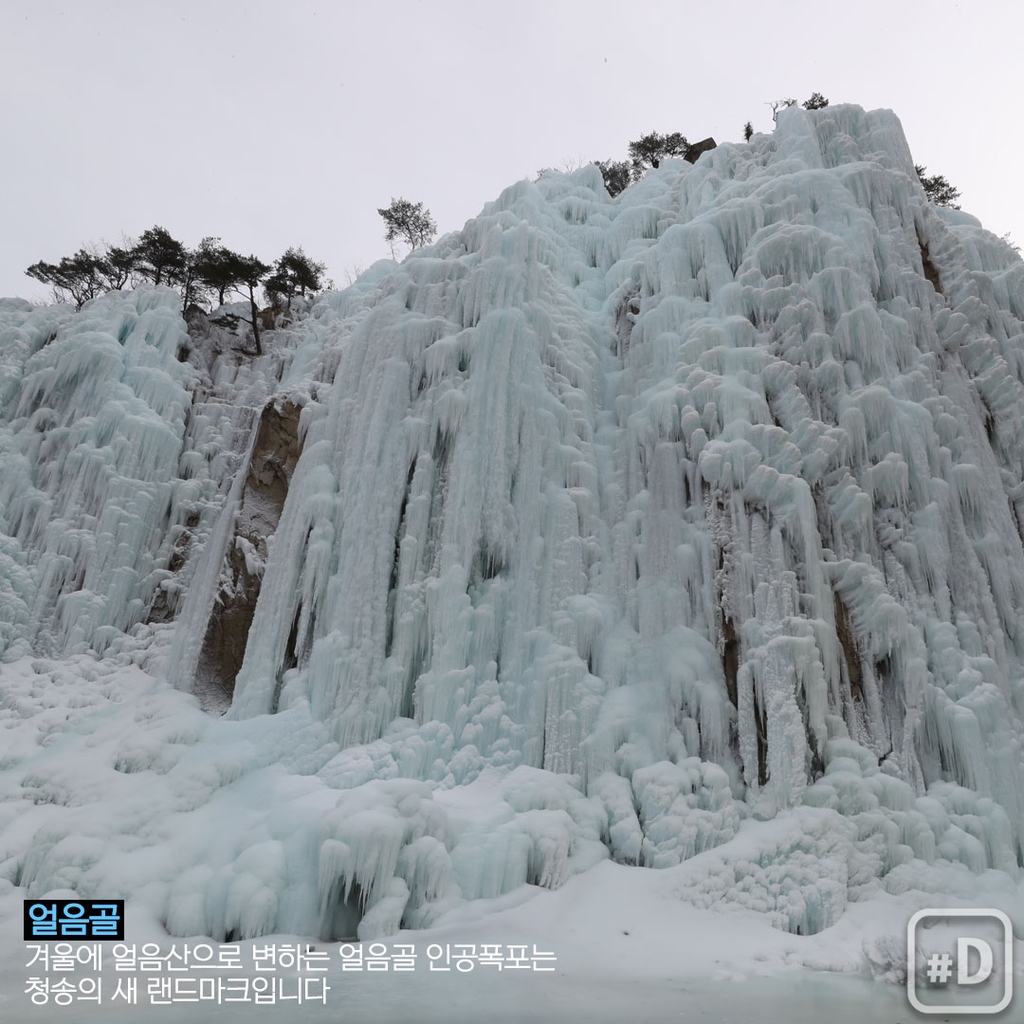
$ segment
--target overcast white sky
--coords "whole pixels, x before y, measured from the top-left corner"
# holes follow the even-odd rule
[[[915,159],[962,189],[961,206],[992,230],[1024,244],[1020,67],[1024,4],[1021,0],[859,0],[843,4],[826,0],[661,0],[577,0],[330,2],[307,0],[0,0],[0,294],[44,298],[47,290],[22,274],[36,260],[55,261],[89,242],[114,241],[158,223],[191,247],[206,235],[219,235],[227,246],[273,261],[288,245],[302,245],[342,285],[347,270],[389,255],[377,209],[397,195],[426,203],[443,231],[457,229],[512,182],[568,160],[624,157],[628,140],[653,129],[737,142],[747,119],[764,132],[772,126],[768,100],[822,91],[831,101],[892,108],[901,118]]]

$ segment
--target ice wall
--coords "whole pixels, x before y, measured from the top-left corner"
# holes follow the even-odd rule
[[[492,764],[525,763],[584,777],[692,754],[733,768],[736,790],[761,793],[766,811],[795,803],[822,765],[831,719],[917,789],[944,775],[994,794],[1021,821],[1020,746],[1010,724],[1022,700],[1019,669],[1023,561],[1016,507],[1021,469],[1021,261],[964,216],[927,206],[896,117],[845,107],[785,113],[775,134],[661,169],[610,204],[593,169],[513,186],[478,219],[393,273],[374,309],[345,340],[326,416],[312,428],[270,564],[276,585],[261,599],[233,714],[267,713],[307,699],[344,747],[375,740],[396,717],[447,724],[455,745]]]
[[[197,838],[164,907],[171,930],[250,935],[282,927],[367,937],[429,922],[460,900],[496,896],[525,883],[553,886],[602,857],[667,869],[697,857],[684,897],[752,905],[791,931],[818,931],[871,893],[954,884],[965,891],[987,871],[1017,887],[1024,858],[1024,593],[1024,263],[968,215],[927,204],[896,116],[842,106],[781,111],[776,132],[660,167],[612,201],[595,167],[514,184],[465,227],[396,266],[382,262],[347,292],[326,296],[298,326],[289,360],[238,378],[238,394],[302,393],[299,458],[273,535],[229,715],[205,735],[278,735],[291,721],[317,740],[281,761],[319,793],[287,817],[306,839],[286,843],[274,816],[289,787],[272,779],[244,831],[211,854]],[[5,491],[0,577],[15,636],[45,641],[44,608],[57,607],[62,630],[99,650],[97,629],[126,630],[138,613],[128,597],[48,598],[67,530],[49,548],[26,509],[53,509]],[[168,672],[182,689],[192,687],[242,489],[227,495],[228,474],[219,477],[221,522],[191,555]],[[148,407],[152,455],[132,454],[131,486],[175,520],[180,482],[160,492],[158,469],[182,437],[172,326],[150,345],[168,382]],[[19,387],[16,466],[32,466],[29,396],[47,397],[47,377],[0,375],[0,387]],[[153,542],[126,541],[134,587],[147,579]],[[56,312],[5,312],[38,324],[35,349]],[[109,341],[90,360],[124,375]],[[777,819],[753,840],[750,820]],[[282,878],[294,898],[285,921]],[[243,922],[247,894],[263,894]]]
[[[138,638],[152,625],[179,619],[180,604],[210,557],[209,541],[235,485],[245,480],[257,425],[269,397],[280,388],[303,341],[317,348],[316,336],[277,330],[275,352],[262,359],[245,358],[243,341],[201,319],[188,330],[180,315],[180,296],[170,288],[144,288],[131,293],[114,292],[92,301],[77,315],[68,306],[34,307],[20,300],[2,300],[0,308],[0,594],[5,595],[0,624],[0,657],[11,658],[26,651],[56,656],[126,647],[125,634]]]
[[[175,527],[182,527],[199,492],[178,478],[179,454],[192,397],[187,389],[188,367],[177,358],[189,342],[178,312],[177,294],[166,288],[109,297],[74,316],[66,306],[37,309],[10,301],[0,311],[0,529],[3,555],[12,562],[2,585],[18,592],[18,640],[7,640],[18,651],[26,641],[36,651],[105,650],[109,643],[145,618],[169,553],[162,550]]]
[[[972,860],[936,832],[920,848],[892,823],[931,787],[953,784],[989,802],[970,830],[991,855],[971,863],[1015,871],[1024,850],[1021,492],[1024,268],[1014,253],[966,216],[927,205],[898,121],[890,112],[786,110],[775,133],[662,168],[610,203],[594,169],[515,185],[479,217],[388,277],[373,311],[346,335],[325,416],[312,428],[275,544],[231,714],[244,717],[308,704],[353,762],[396,720],[412,719],[419,755],[396,770],[447,785],[472,779],[482,766],[528,765],[574,776],[606,805],[608,847],[617,858],[648,864],[672,864],[734,836],[740,812],[766,818],[805,801],[828,805],[837,742],[852,743],[896,797],[876,799],[870,784],[857,789],[864,810],[881,806],[890,844],[928,859],[937,841],[953,859]]]

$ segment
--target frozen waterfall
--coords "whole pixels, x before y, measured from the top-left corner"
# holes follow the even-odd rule
[[[468,901],[498,897],[525,884],[553,888],[604,859],[680,872],[680,898],[705,906],[721,900],[764,913],[776,926],[806,936],[838,922],[851,902],[905,892],[1000,893],[1024,930],[1024,263],[969,215],[927,204],[898,120],[890,111],[783,109],[775,132],[663,165],[611,200],[595,167],[514,184],[474,220],[398,265],[386,261],[265,340],[266,356],[246,362],[188,333],[169,289],[108,294],[81,311],[0,303],[0,682],[23,740],[0,761],[0,790],[19,812],[0,819],[0,874],[31,891],[142,894],[172,933],[239,937],[281,931],[367,939],[432,924]]]

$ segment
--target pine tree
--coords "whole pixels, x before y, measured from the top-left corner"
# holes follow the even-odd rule
[[[286,299],[290,311],[292,297],[297,293],[305,297],[307,290],[314,292],[322,289],[325,264],[314,261],[305,254],[302,248],[289,247],[283,255],[276,261],[273,274],[265,283],[265,289],[273,297],[283,295]]]
[[[658,168],[662,159],[685,155],[689,147],[687,140],[681,133],[675,132],[664,135],[655,132],[651,132],[637,140],[630,142],[628,151],[632,164],[634,178],[638,180],[648,167]]]
[[[926,167],[919,165],[915,165],[915,170],[927,197],[929,201],[937,205],[948,207],[954,209],[961,209],[955,201],[961,195],[960,191],[950,184],[943,175],[925,176]]]
[[[259,311],[256,301],[256,292],[272,268],[253,255],[244,257],[219,245],[219,240],[211,237],[204,240],[200,247],[201,252],[205,246],[208,262],[201,263],[204,281],[217,290],[221,306],[227,291],[239,291],[248,298],[251,315],[247,318],[234,313],[222,314],[210,322],[233,329],[239,321],[247,323],[252,327],[255,346],[255,355],[263,355],[259,325]]]
[[[108,245],[102,259],[104,272],[106,277],[108,290],[119,290],[132,283],[133,277],[137,270],[137,260],[134,249],[136,243],[131,239],[122,237],[122,246]]]
[[[108,271],[102,257],[83,248],[70,257],[62,257],[58,265],[40,261],[25,270],[25,274],[52,287],[55,301],[63,303],[71,299],[79,310],[88,301],[107,290],[106,281]]]
[[[392,198],[389,207],[382,209],[378,208],[379,215],[384,219],[386,227],[385,238],[391,247],[393,258],[395,254],[394,245],[396,240],[404,240],[413,250],[429,243],[433,238],[437,230],[436,224],[422,202],[414,203],[403,198]]]
[[[613,197],[619,194],[632,182],[632,167],[628,161],[617,161],[609,160],[595,162],[603,177],[606,190]]]
[[[222,245],[218,237],[207,236],[201,242],[195,253],[195,271],[202,283],[216,293],[218,305],[223,306],[226,293],[235,289],[240,282],[238,276],[241,257],[237,254],[232,252]]]
[[[132,250],[138,272],[151,280],[155,285],[180,283],[187,259],[187,251],[182,243],[174,239],[165,228],[158,226],[145,230]]]
[[[256,355],[263,355],[259,327],[259,312],[255,297],[256,291],[272,268],[253,255],[243,257],[232,253],[232,264],[237,287],[247,293],[250,306],[250,317],[247,321],[253,330]]]

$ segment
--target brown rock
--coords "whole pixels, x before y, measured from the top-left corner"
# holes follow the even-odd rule
[[[695,163],[701,154],[710,150],[717,148],[717,144],[711,136],[693,144],[688,146],[684,157],[689,163]]]
[[[301,407],[287,400],[272,400],[263,409],[252,449],[233,540],[229,543],[222,572],[222,583],[209,620],[198,665],[197,687],[209,693],[218,686],[228,698],[232,694],[236,677],[242,663],[262,581],[261,568],[267,557],[267,540],[276,531],[294,470],[301,452],[299,425]]]

